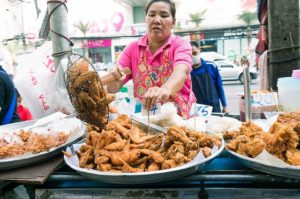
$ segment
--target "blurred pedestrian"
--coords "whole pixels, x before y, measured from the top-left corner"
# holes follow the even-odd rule
[[[198,42],[192,40],[191,44],[192,48],[193,69],[191,73],[193,90],[197,100],[197,103],[202,104],[209,105],[213,107],[213,112],[218,112],[218,113],[222,112],[227,113],[229,112],[227,105],[221,78],[220,74],[216,65],[212,62],[206,61],[200,57],[200,50]],[[220,100],[223,108],[221,112],[220,105]]]
[[[17,95],[17,112],[21,120],[24,121],[32,120],[33,118],[31,112],[30,113],[29,109],[22,105],[22,97],[20,95],[18,91],[16,91]]]
[[[10,75],[2,68],[2,65],[0,65],[0,125],[4,125],[7,124],[21,121],[20,118],[17,113],[17,98],[15,88],[12,80]]]

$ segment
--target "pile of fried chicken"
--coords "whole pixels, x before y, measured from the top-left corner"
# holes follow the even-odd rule
[[[233,151],[245,156],[251,157],[255,157],[263,151],[264,149],[273,155],[287,163],[294,166],[300,166],[300,145],[299,141],[300,135],[300,113],[283,113],[278,116],[277,120],[271,127],[268,132],[262,131],[264,130],[252,122],[246,122],[242,124],[239,131],[228,131],[223,134],[224,139],[230,142],[226,146],[226,148]]]
[[[123,172],[127,173],[153,171],[172,168],[185,164],[193,159],[201,150],[206,158],[212,154],[211,148],[215,146],[220,147],[222,144],[222,140],[217,137],[199,132],[195,132],[186,128],[174,126],[170,127],[166,133],[157,133],[147,134],[145,129],[132,123],[131,119],[126,115],[120,115],[117,119],[110,121],[105,128],[101,132],[88,128],[88,133],[86,143],[80,146],[80,151],[76,152],[79,158],[79,167],[93,169],[108,172]]]
[[[73,105],[80,119],[88,123],[90,123],[99,127],[104,128],[108,121],[108,105],[112,100],[106,93],[101,84],[100,78],[96,71],[90,69],[89,63],[86,59],[80,58],[67,70],[67,88]]]
[[[17,133],[15,133],[11,136],[15,136],[14,140],[18,140],[16,141],[9,142],[8,139],[0,139],[0,159],[11,157],[24,154],[28,152],[35,153],[33,154],[39,153],[43,151],[47,151],[53,147],[57,147],[66,143],[69,136],[69,134],[63,132],[59,132],[56,134],[42,134],[32,133],[28,131],[21,130]]]

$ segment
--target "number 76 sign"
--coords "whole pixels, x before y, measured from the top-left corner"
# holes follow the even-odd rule
[[[212,111],[213,107],[208,105],[199,104],[195,103],[193,103],[190,111],[190,117],[196,116],[207,117],[211,116]]]

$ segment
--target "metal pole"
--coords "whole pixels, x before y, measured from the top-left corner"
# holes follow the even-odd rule
[[[53,53],[55,69],[57,69],[59,65],[61,60],[67,56],[67,51],[68,53],[71,49],[70,42],[65,38],[69,38],[67,16],[66,0],[59,0],[62,2],[49,0],[47,1],[48,5],[48,13],[53,13],[51,14],[50,15],[50,27],[51,37],[53,48]]]
[[[251,97],[250,82],[249,64],[249,62],[248,60],[244,55],[241,59],[241,64],[243,68],[244,86],[244,94],[245,112],[245,120],[247,121],[251,121],[252,119],[251,101]]]

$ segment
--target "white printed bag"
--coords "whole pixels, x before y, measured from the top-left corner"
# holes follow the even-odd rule
[[[55,90],[52,84],[54,78],[55,70],[52,54],[52,45],[50,41],[39,48],[33,53],[24,55],[18,59],[19,65],[17,74],[14,79],[15,85],[23,100],[23,103],[28,107],[32,114],[34,119],[38,119],[46,116],[56,112],[56,108],[50,105],[49,101]]]

